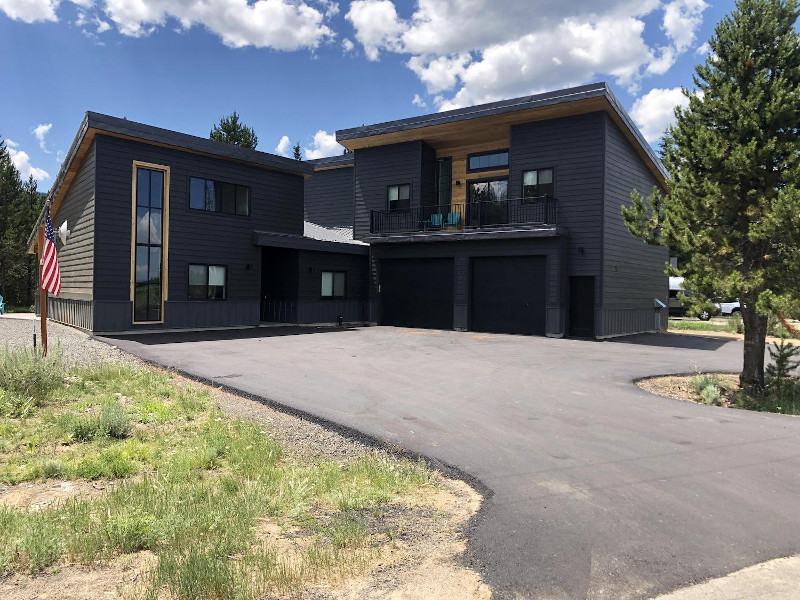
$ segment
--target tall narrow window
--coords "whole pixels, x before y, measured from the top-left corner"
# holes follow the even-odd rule
[[[452,159],[448,157],[439,159],[436,164],[437,204],[440,207],[445,207],[450,205],[451,199],[452,169]]]
[[[410,209],[410,184],[403,184],[401,185],[394,185],[388,186],[388,206],[389,210]]]
[[[159,322],[163,320],[163,303],[164,263],[166,242],[165,237],[164,214],[167,209],[167,197],[168,171],[135,165],[135,187],[134,192],[135,210],[133,294],[134,311],[133,318],[134,322]]]

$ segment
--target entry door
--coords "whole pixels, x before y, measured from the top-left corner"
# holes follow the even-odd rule
[[[569,278],[570,289],[569,312],[569,335],[573,337],[594,337],[595,333],[595,278],[590,276],[574,276]]]

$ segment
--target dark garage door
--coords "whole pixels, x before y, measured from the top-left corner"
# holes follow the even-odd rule
[[[498,257],[472,258],[471,263],[471,330],[476,331],[544,335],[545,331],[546,301],[545,289],[546,273],[546,257],[541,256]]]
[[[385,259],[381,261],[381,324],[386,325],[441,329],[453,329],[453,259],[436,259]]]

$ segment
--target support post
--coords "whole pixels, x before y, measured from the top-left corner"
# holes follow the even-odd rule
[[[43,258],[45,234],[45,225],[39,225],[37,232],[38,267],[38,279],[41,331],[41,338],[42,352],[43,356],[47,356],[47,291],[42,287],[43,265]]]

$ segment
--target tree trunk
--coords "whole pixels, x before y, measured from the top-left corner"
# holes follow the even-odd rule
[[[743,368],[740,378],[740,385],[744,388],[749,388],[758,393],[763,392],[764,384],[765,342],[767,327],[767,316],[759,315],[755,310],[753,301],[742,299],[741,311],[744,327],[744,347]]]

